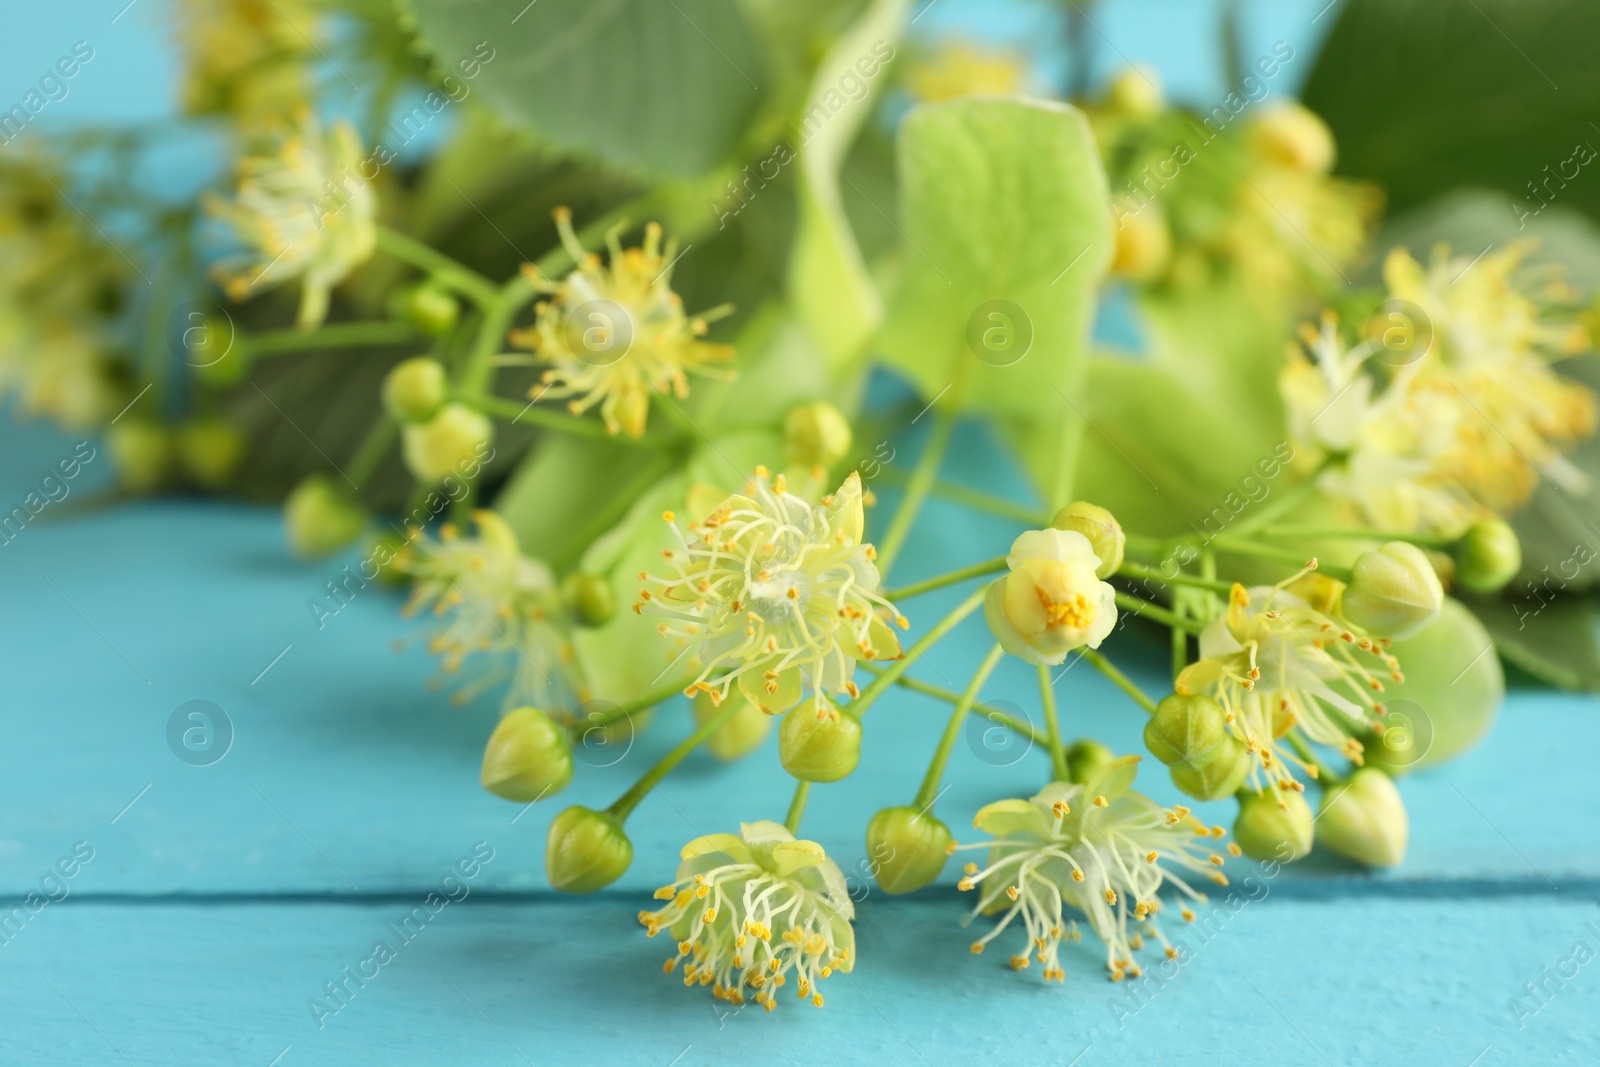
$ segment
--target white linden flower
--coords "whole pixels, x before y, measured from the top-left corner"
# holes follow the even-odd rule
[[[642,589],[635,612],[649,611],[672,620],[657,627],[664,634],[697,642],[701,672],[686,692],[706,692],[715,704],[726,698],[735,682],[749,700],[774,715],[798,703],[806,686],[818,695],[859,694],[852,678],[856,660],[893,660],[903,655],[891,623],[905,629],[909,622],[877,592],[880,582],[873,546],[863,543],[863,492],[859,474],[853,471],[837,491],[814,505],[788,489],[783,474],[770,479],[766,468],[760,467],[741,493],[729,497],[685,534],[670,511],[664,515],[678,536],[679,548],[663,550],[664,559],[677,573],[666,580],[640,571],[640,580],[655,583],[656,591]]]
[[[1037,665],[1061,664],[1069,652],[1085,645],[1096,649],[1116,625],[1115,589],[1095,574],[1101,563],[1088,539],[1076,531],[1049,528],[1024,532],[1014,542],[1006,561],[1011,573],[989,585],[985,600],[985,615],[991,629],[1004,650]]]
[[[496,665],[454,693],[454,702],[464,704],[490,685],[511,681],[504,703],[506,708],[525,706],[559,710],[572,708],[584,695],[553,576],[545,563],[522,555],[512,530],[497,514],[479,509],[474,514],[478,537],[462,538],[451,524],[444,525],[438,540],[423,535],[404,552],[403,569],[416,583],[404,610],[410,616],[428,607],[445,621],[428,643],[429,652],[442,657],[441,672],[454,675],[471,655],[484,654],[496,660]]]
[[[578,267],[557,284],[549,281],[530,266],[524,271],[533,287],[553,297],[536,305],[537,318],[532,328],[512,334],[511,342],[535,351],[538,361],[553,364],[529,396],[569,398],[568,409],[576,416],[598,405],[607,430],[637,438],[644,434],[651,391],[682,398],[688,395],[687,373],[705,373],[733,358],[733,348],[700,340],[710,322],[731,312],[731,307],[720,307],[691,318],[685,314],[680,297],[670,287],[672,268],[676,261],[675,240],[663,248],[661,226],[652,222],[646,227],[644,245],[624,250],[619,243],[620,226],[607,235],[609,266],[583,248],[572,228],[570,212],[563,207],[554,214],[561,240]]]
[[[1229,732],[1244,743],[1269,781],[1281,788],[1304,791],[1288,765],[1298,764],[1314,777],[1316,772],[1279,744],[1293,730],[1312,742],[1335,746],[1356,763],[1361,763],[1363,745],[1350,735],[1353,728],[1368,728],[1382,734],[1385,706],[1378,697],[1386,689],[1381,677],[1403,682],[1398,660],[1387,652],[1388,640],[1370,638],[1359,628],[1285,591],[1284,587],[1307,576],[1305,571],[1279,585],[1249,591],[1236,583],[1231,590],[1228,612],[1209,623],[1198,639],[1200,659],[1180,673],[1174,688],[1181,695],[1200,693],[1213,694],[1225,711]],[[1318,601],[1333,602],[1341,590],[1339,584],[1319,576],[1309,579],[1327,588]]]
[[[376,242],[376,197],[369,183],[360,176],[362,148],[354,127],[340,121],[324,133],[308,110],[302,112],[298,127],[281,136],[275,152],[241,160],[239,188],[235,200],[213,204],[211,209],[228,221],[250,251],[215,268],[230,298],[244,300],[256,287],[269,288],[295,278],[302,279],[302,297],[297,322],[302,329],[320,325],[327,313],[331,289],[372,256]]]
[[[1208,830],[1182,806],[1166,809],[1131,788],[1139,756],[1117,758],[1084,784],[1053,782],[1030,800],[1008,799],[985,806],[976,816],[974,826],[992,835],[991,841],[952,846],[951,851],[986,849],[987,866],[967,863],[959,889],[980,891],[973,914],[1000,914],[998,925],[970,947],[976,955],[1020,918],[1028,941],[1010,961],[1016,971],[1030,966],[1030,955],[1042,965],[1044,980],[1065,980],[1058,954],[1061,941],[1079,939],[1076,924],[1065,917],[1068,907],[1081,912],[1106,949],[1106,965],[1113,982],[1142,972],[1132,955],[1152,937],[1171,959],[1178,955],[1152,917],[1163,907],[1158,894],[1168,882],[1186,898],[1203,903],[1205,899],[1178,871],[1226,886],[1222,856],[1212,852],[1209,843],[1225,833],[1219,826]],[[1239,856],[1238,846],[1229,844],[1227,852]],[[1194,917],[1185,906],[1185,921]]]
[[[684,985],[711,985],[714,997],[742,1005],[748,996],[771,1012],[776,1006],[776,993],[794,971],[797,997],[824,1006],[817,984],[835,971],[850,972],[854,964],[853,905],[840,869],[816,842],[798,840],[780,823],[761,821],[741,824],[741,835],[715,834],[697,838],[683,848],[676,881],[655,891],[656,899],[669,902],[657,911],[638,914],[650,937],[664,930],[677,942],[677,953],[666,961],[663,972],[671,974],[682,958]]]

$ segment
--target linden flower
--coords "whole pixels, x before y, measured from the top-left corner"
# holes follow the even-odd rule
[[[1096,649],[1114,627],[1116,622],[1115,589],[1096,575],[1100,562],[1087,538],[1075,531],[1052,528],[1025,532],[1016,539],[1006,560],[1011,573],[989,585],[985,600],[985,615],[992,632],[1007,652],[1039,665],[1059,665],[1070,651],[1085,645]]]
[[[776,1006],[777,990],[787,984],[789,971],[795,972],[797,997],[824,1006],[817,984],[835,971],[850,972],[854,965],[853,907],[842,872],[817,842],[798,840],[780,823],[763,821],[741,824],[741,835],[715,834],[697,838],[683,848],[676,881],[655,891],[656,899],[669,902],[657,911],[638,914],[651,938],[665,929],[677,943],[677,953],[666,961],[663,970],[670,975],[682,958],[684,985],[711,985],[714,997],[741,1005],[748,996],[771,1012]]]
[[[317,26],[319,11],[307,0],[181,0],[174,26],[184,65],[183,104],[189,114],[233,113],[247,130],[288,114],[309,95],[308,56],[320,34]]]
[[[1106,947],[1106,966],[1113,981],[1143,973],[1133,956],[1149,936],[1162,946],[1168,959],[1178,955],[1152,917],[1161,910],[1160,890],[1168,882],[1189,900],[1206,901],[1181,872],[1226,886],[1222,857],[1210,850],[1209,842],[1224,835],[1222,827],[1205,828],[1182,806],[1166,809],[1131,788],[1139,756],[1118,758],[1085,784],[1051,783],[1030,800],[1012,799],[989,804],[978,812],[973,825],[993,836],[989,841],[951,846],[951,851],[986,849],[987,867],[968,862],[958,888],[980,894],[969,921],[981,914],[1000,914],[996,927],[970,947],[978,955],[1020,917],[1027,939],[1022,952],[1011,957],[1012,968],[1022,971],[1034,960],[1043,965],[1043,980],[1065,981],[1058,954],[1061,941],[1080,939],[1075,923],[1065,919],[1065,908],[1077,908]],[[1229,844],[1227,852],[1239,856],[1238,846]],[[1192,920],[1193,912],[1184,907],[1184,919]]]
[[[1229,731],[1246,745],[1271,785],[1303,792],[1290,767],[1291,762],[1315,777],[1316,771],[1277,743],[1292,730],[1311,741],[1338,747],[1354,762],[1361,763],[1363,747],[1350,730],[1365,727],[1382,734],[1385,706],[1377,697],[1386,689],[1380,676],[1403,682],[1397,659],[1387,652],[1388,640],[1371,638],[1344,619],[1336,619],[1284,589],[1312,572],[1315,560],[1305,571],[1273,587],[1251,591],[1235,583],[1230,594],[1228,611],[1211,622],[1199,636],[1199,659],[1180,674],[1174,686],[1178,694],[1208,693],[1215,697],[1224,709]],[[1335,602],[1343,587],[1324,578],[1319,601]]]
[[[893,660],[903,655],[891,623],[905,629],[909,622],[877,591],[880,582],[873,545],[862,543],[864,519],[861,477],[853,470],[838,490],[815,505],[790,491],[782,474],[769,480],[768,469],[758,466],[754,478],[684,533],[667,511],[680,547],[662,552],[677,574],[664,580],[640,571],[640,580],[655,583],[657,591],[642,590],[634,611],[648,610],[673,621],[659,625],[660,633],[696,641],[702,670],[685,692],[705,692],[715,704],[726,698],[735,683],[750,701],[775,715],[798,703],[805,685],[818,695],[859,694],[852,678],[856,660]],[[819,715],[826,714],[824,701],[818,700]]]
[[[478,536],[463,539],[452,525],[445,524],[438,540],[423,535],[405,550],[402,569],[416,581],[403,613],[411,616],[428,607],[445,621],[427,644],[431,653],[442,657],[441,673],[454,675],[470,655],[486,654],[500,662],[457,691],[452,698],[460,706],[491,685],[511,680],[504,707],[532,706],[547,709],[571,708],[583,696],[569,635],[558,621],[564,618],[553,576],[546,564],[522,555],[513,532],[501,517],[487,510],[473,512]]]
[[[699,340],[711,322],[732,312],[726,305],[692,318],[685,315],[680,297],[669,286],[676,257],[676,241],[662,245],[662,230],[655,222],[646,227],[644,246],[624,250],[619,243],[621,223],[606,236],[610,266],[602,266],[599,256],[585,251],[572,230],[570,211],[562,207],[554,214],[562,243],[578,266],[559,283],[551,283],[529,264],[523,274],[536,289],[553,297],[536,305],[537,319],[529,330],[513,332],[511,342],[534,351],[539,361],[554,365],[542,375],[543,385],[530,391],[530,397],[569,397],[568,410],[576,416],[597,405],[608,432],[638,438],[644,434],[651,390],[682,398],[688,395],[687,373],[702,373],[733,358],[732,347]]]
[[[295,128],[281,135],[274,151],[241,160],[239,189],[233,201],[210,203],[210,209],[227,221],[251,251],[215,268],[231,300],[244,300],[256,286],[271,287],[297,277],[302,279],[302,298],[296,323],[302,328],[316,327],[326,317],[331,289],[371,256],[376,244],[376,198],[369,183],[359,177],[362,149],[357,133],[348,123],[335,123],[325,134],[308,111],[303,111]]]

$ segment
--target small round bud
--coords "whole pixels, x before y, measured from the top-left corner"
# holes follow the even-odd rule
[[[699,694],[691,704],[696,723],[703,724],[721,713],[729,700],[739,703],[739,710],[707,739],[706,748],[718,759],[729,761],[741,758],[759,746],[770,733],[773,717],[745,697],[735,688],[723,701],[723,707],[713,704],[706,693]]]
[[[1113,751],[1105,745],[1091,739],[1081,739],[1068,746],[1064,753],[1070,782],[1083,784],[1097,775],[1101,768],[1113,761],[1116,757]]]
[[[825,401],[816,401],[796,406],[789,411],[784,422],[786,456],[791,463],[801,466],[830,467],[848,455],[853,439],[850,424],[837,407]]]
[[[1521,568],[1522,558],[1519,538],[1509,525],[1501,519],[1490,519],[1473,523],[1453,546],[1453,554],[1457,567],[1457,580],[1465,589],[1484,594],[1496,592],[1510,582]]]
[[[382,397],[385,408],[391,416],[402,422],[422,422],[433,416],[445,401],[449,385],[445,368],[436,360],[425,357],[416,357],[401,361],[390,370],[382,384]]]
[[[1149,751],[1164,764],[1186,771],[1199,771],[1218,758],[1230,758],[1233,752],[1227,742],[1233,739],[1227,729],[1225,712],[1217,701],[1208,696],[1171,694],[1160,701],[1154,714],[1144,728],[1144,741]]]
[[[929,812],[907,807],[885,808],[874,815],[867,828],[867,856],[878,885],[889,894],[909,893],[927,886],[938,877],[949,854],[952,837],[947,827]]]
[[[1118,73],[1107,88],[1106,103],[1109,108],[1129,117],[1150,117],[1165,107],[1165,97],[1156,74],[1147,68],[1139,67],[1129,67]]]
[[[435,483],[452,474],[459,475],[470,462],[483,459],[483,454],[493,437],[493,425],[486,416],[465,404],[448,403],[426,422],[407,424],[402,431],[402,450],[407,467],[418,480],[427,483]]]
[[[1427,555],[1414,545],[1405,542],[1391,541],[1357,558],[1352,569],[1352,580],[1342,595],[1343,614],[1349,621],[1379,637],[1404,638],[1419,632],[1438,619],[1444,598],[1443,587]]]
[[[1126,536],[1114,516],[1102,507],[1080,501],[1068,505],[1057,512],[1051,523],[1052,528],[1078,532],[1088,540],[1100,563],[1096,570],[1097,577],[1107,579],[1119,569],[1123,561]]]
[[[847,776],[856,768],[860,755],[861,726],[857,718],[849,712],[840,709],[820,693],[814,700],[804,700],[784,714],[779,728],[779,752],[783,767],[797,779],[815,782],[834,782]]]
[[[1408,815],[1398,790],[1389,776],[1377,769],[1364,767],[1355,771],[1347,783],[1325,789],[1316,826],[1316,839],[1319,844],[1347,858],[1369,866],[1385,867],[1398,865],[1404,859],[1409,837]]]
[[[616,614],[616,599],[610,579],[602,575],[579,573],[574,572],[562,584],[562,597],[576,620],[583,626],[596,627],[604,625]]]
[[[1285,168],[1306,173],[1327,173],[1332,167],[1335,156],[1335,145],[1331,132],[1319,116],[1299,104],[1290,103],[1262,110],[1250,126],[1249,137],[1252,147],[1263,157]]]
[[[107,449],[122,485],[133,492],[148,492],[159,486],[164,479],[172,456],[172,444],[165,428],[157,421],[129,419],[107,427],[105,432]]]
[[[1116,219],[1114,252],[1110,269],[1112,276],[1138,281],[1153,281],[1165,271],[1171,259],[1172,243],[1168,227],[1161,211],[1153,204],[1147,204],[1137,210],[1124,212]]]
[[[621,822],[609,813],[596,811],[580,806],[573,806],[560,813],[552,822],[548,832],[545,861],[549,883],[558,891],[577,894],[595,892],[616,881],[631,865],[633,849]]]
[[[486,743],[479,780],[487,791],[507,799],[524,803],[535,801],[564,789],[573,777],[573,756],[566,730],[541,711],[531,707],[522,707],[505,714]]]
[[[1247,856],[1262,861],[1292,862],[1306,856],[1312,848],[1314,818],[1308,804],[1300,793],[1286,790],[1272,790],[1265,793],[1246,792],[1240,795],[1240,809],[1234,825],[1235,839]]]
[[[1199,800],[1218,800],[1235,794],[1243,784],[1251,769],[1253,760],[1244,744],[1230,735],[1220,746],[1220,750],[1202,768],[1171,767],[1171,776],[1174,783],[1184,794]]]
[[[205,488],[216,489],[226,485],[244,456],[245,442],[241,433],[232,425],[220,419],[201,419],[187,423],[179,429],[176,440],[178,455],[184,470],[195,483]]]
[[[428,336],[439,336],[454,328],[459,318],[459,304],[454,295],[440,285],[429,282],[399,290],[391,307],[392,313],[398,318],[409,323]]]
[[[287,536],[294,553],[306,557],[322,555],[339,549],[357,538],[367,520],[366,513],[357,502],[324,475],[314,474],[304,479],[290,494],[285,503],[284,512]]]

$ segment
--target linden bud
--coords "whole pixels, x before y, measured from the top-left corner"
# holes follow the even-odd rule
[[[602,626],[616,614],[616,599],[610,580],[602,575],[573,573],[563,582],[562,591],[563,598],[577,621],[582,625],[590,627]]]
[[[439,285],[427,282],[402,290],[396,295],[390,310],[397,317],[409,323],[427,336],[440,336],[454,327],[459,317],[459,304],[454,295]]]
[[[1119,569],[1123,561],[1126,537],[1119,523],[1107,509],[1081,501],[1068,505],[1057,512],[1051,523],[1052,528],[1078,532],[1088,540],[1100,563],[1096,570],[1097,577],[1107,579]]]
[[[759,746],[770,733],[773,717],[745,697],[735,688],[723,701],[723,706],[732,701],[739,703],[739,710],[707,739],[706,747],[716,758],[726,761],[738,760]],[[703,724],[721,713],[725,708],[712,703],[707,693],[700,693],[693,702],[692,709],[696,723]]]
[[[580,806],[573,806],[560,813],[552,822],[548,832],[545,861],[549,883],[558,891],[577,894],[595,892],[616,881],[631,865],[633,849],[620,820],[608,813],[596,811]]]
[[[531,707],[522,707],[505,714],[486,744],[479,781],[487,791],[507,799],[527,803],[560,791],[570,782],[573,772],[573,757],[566,730],[541,711]]]
[[[867,828],[867,853],[877,884],[888,894],[909,893],[929,885],[941,874],[953,839],[947,827],[929,812],[907,807],[885,808],[874,815]]]
[[[428,422],[407,424],[402,430],[402,449],[406,465],[417,479],[425,483],[435,483],[452,474],[459,474],[471,461],[483,459],[482,454],[494,437],[493,425],[486,416],[465,404],[451,403],[444,405]]]
[[[830,467],[845,457],[849,452],[853,439],[850,424],[836,406],[825,401],[816,401],[796,406],[789,411],[784,422],[786,457],[794,465]]]
[[[205,488],[216,489],[227,484],[244,455],[245,445],[244,438],[234,426],[220,419],[201,419],[187,423],[179,429],[176,439],[177,451],[183,468],[195,483]]]
[[[1153,281],[1166,270],[1172,256],[1172,241],[1164,216],[1157,206],[1148,203],[1137,210],[1120,213],[1116,221],[1114,249],[1110,272],[1113,276],[1138,281]]]
[[[1083,784],[1096,775],[1100,769],[1116,758],[1112,750],[1100,743],[1091,739],[1082,739],[1067,747],[1065,754],[1069,780],[1074,783]]]
[[[1172,694],[1162,699],[1144,731],[1144,741],[1150,752],[1164,764],[1186,771],[1198,771],[1217,759],[1230,757],[1233,753],[1227,742],[1233,739],[1227,729],[1225,712],[1217,701],[1208,696]]]
[[[831,701],[819,694],[814,700],[804,700],[784,714],[779,728],[779,752],[783,767],[797,779],[815,782],[834,782],[847,776],[856,768],[860,755],[861,726],[857,718],[848,711],[841,710]]]
[[[133,492],[147,492],[156,488],[164,479],[171,457],[171,443],[164,427],[157,421],[131,419],[108,427],[105,432],[107,449],[122,485]]]
[[[1349,621],[1380,637],[1405,638],[1419,632],[1439,618],[1444,597],[1443,587],[1426,554],[1414,545],[1399,541],[1392,541],[1359,556],[1352,567],[1353,577],[1343,595],[1343,613]]]
[[[1457,579],[1464,588],[1479,593],[1493,593],[1504,587],[1520,571],[1522,560],[1519,538],[1509,525],[1501,519],[1490,519],[1473,523],[1453,546],[1453,554],[1457,567]]]
[[[287,534],[291,547],[296,554],[307,557],[321,555],[337,550],[357,538],[367,520],[366,512],[350,495],[337,486],[326,475],[314,474],[304,479],[290,494],[285,503],[284,512]]]
[[[1292,862],[1306,856],[1312,848],[1314,818],[1308,804],[1300,793],[1286,790],[1273,790],[1265,793],[1246,792],[1240,795],[1240,809],[1234,825],[1234,836],[1245,854],[1260,861]]]
[[[1250,127],[1250,143],[1261,156],[1285,168],[1306,173],[1326,173],[1331,170],[1335,156],[1335,144],[1330,130],[1320,117],[1299,104],[1290,103],[1262,110]]]
[[[1347,783],[1328,787],[1324,792],[1316,828],[1316,842],[1344,857],[1369,866],[1395,866],[1402,862],[1407,848],[1409,833],[1408,815],[1398,790],[1389,776],[1376,768],[1357,769]]]
[[[391,416],[402,422],[422,422],[433,416],[445,401],[448,388],[448,378],[444,367],[436,360],[425,357],[416,357],[401,361],[390,370],[382,384],[382,397],[385,408]]]
[[[1165,105],[1164,93],[1154,72],[1146,68],[1130,67],[1116,74],[1108,88],[1106,102],[1108,107],[1124,115],[1132,117],[1147,117],[1160,111]]]
[[[1218,800],[1235,794],[1243,784],[1253,764],[1252,758],[1243,743],[1230,735],[1204,766],[1197,768],[1175,766],[1171,767],[1171,777],[1175,785],[1186,795],[1199,800]]]

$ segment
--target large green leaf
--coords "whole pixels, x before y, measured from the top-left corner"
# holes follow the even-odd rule
[[[1600,111],[1600,65],[1593,62],[1593,42],[1600,37],[1600,6],[1589,0],[1345,0],[1303,93],[1305,103],[1329,121],[1339,146],[1341,172],[1382,182],[1395,206],[1404,208],[1461,185],[1486,185],[1517,197],[1531,210],[1541,203],[1528,188],[1529,181],[1542,186],[1540,195],[1600,215],[1600,181],[1586,171],[1600,162],[1569,162],[1579,142],[1600,147],[1600,136],[1589,123]]]
[[[1489,631],[1503,659],[1533,676],[1565,690],[1600,690],[1600,645],[1595,628],[1594,603],[1586,597],[1548,595],[1541,597],[1529,594],[1486,603],[1476,603],[1472,606]]]
[[[904,275],[879,344],[889,363],[909,376],[929,401],[950,390],[945,404],[1010,415],[1068,416],[1073,366],[1085,356],[1095,290],[1110,259],[1111,239],[1106,181],[1088,125],[1080,113],[1067,105],[1024,99],[968,98],[919,107],[905,120],[898,140]]]
[[[557,147],[644,171],[686,175],[704,172],[730,157],[758,104],[766,68],[757,37],[736,0],[494,0],[411,0],[424,34],[441,64],[448,67],[493,53],[475,78],[474,88],[501,113]]]

